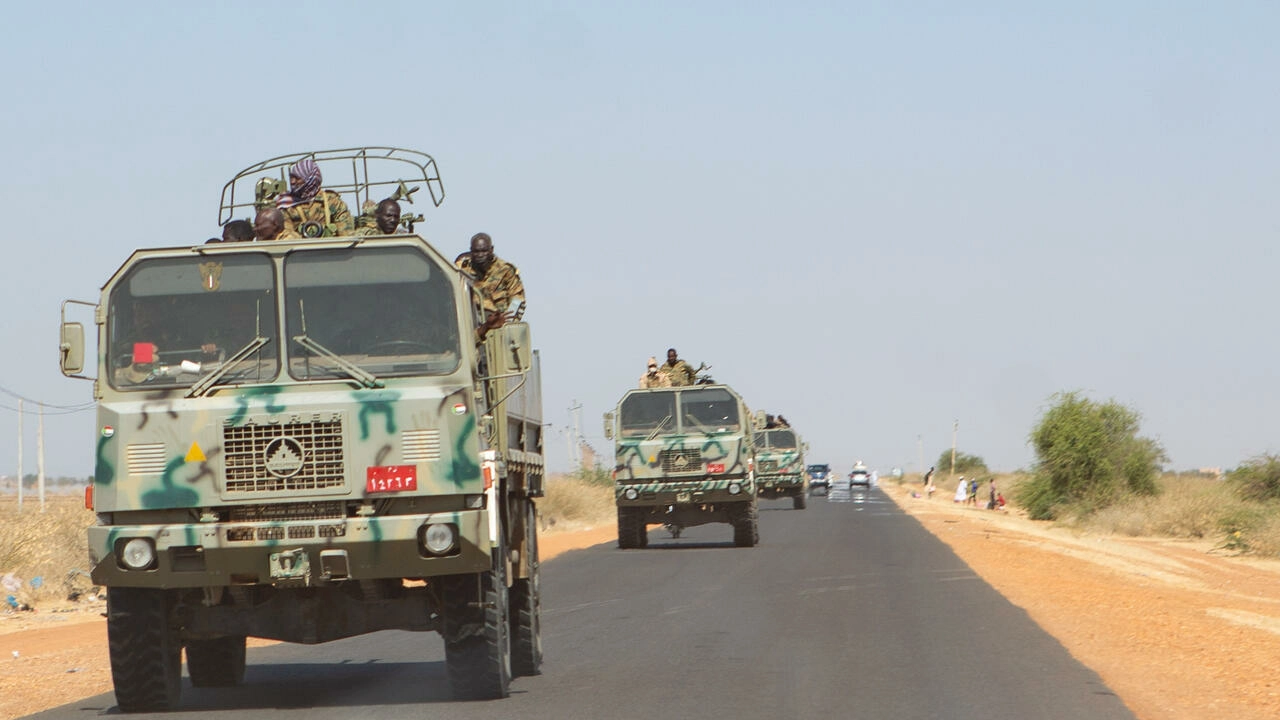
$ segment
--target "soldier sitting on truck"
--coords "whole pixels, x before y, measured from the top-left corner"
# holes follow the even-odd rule
[[[658,365],[655,357],[650,357],[649,360],[646,374],[641,376],[639,383],[640,389],[657,388],[663,388],[672,387],[669,376],[658,371]]]
[[[224,226],[221,240],[224,242],[245,242],[252,241],[254,237],[254,229],[253,224],[246,220],[240,219],[228,221]]]
[[[456,266],[473,278],[473,285],[480,294],[483,308],[486,314],[486,321],[477,329],[482,339],[488,331],[502,326],[507,320],[519,320],[525,304],[523,285],[516,267],[493,254],[492,240],[488,234],[481,232],[471,238],[469,252],[461,254],[455,261]]]
[[[321,189],[321,170],[311,157],[304,157],[289,169],[290,192],[279,196],[275,203],[284,213],[285,229],[297,233],[303,237],[320,237],[349,236],[354,232],[354,221],[348,208],[336,191]]]
[[[254,233],[259,241],[267,241],[293,239],[302,237],[295,232],[286,229],[283,211],[278,208],[266,208],[258,211],[254,223]]]
[[[396,234],[400,223],[401,209],[398,203],[389,197],[379,202],[371,212],[363,213],[355,220],[356,229],[354,234],[358,236]]]

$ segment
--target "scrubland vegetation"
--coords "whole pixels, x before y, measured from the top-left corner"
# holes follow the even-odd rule
[[[0,590],[0,601],[12,596],[15,602],[35,607],[64,599],[76,592],[83,592],[91,586],[86,574],[89,568],[86,528],[94,521],[94,513],[84,508],[83,498],[78,495],[48,495],[42,512],[38,499],[27,497],[19,513],[15,496],[0,496],[0,576],[11,576],[11,585],[21,581],[20,588]],[[13,608],[6,603],[0,606],[0,611]]]
[[[538,502],[538,506],[543,530],[571,530],[615,523],[616,517],[613,483],[608,473],[601,470],[586,470],[571,474],[552,474],[546,482],[546,496]]]

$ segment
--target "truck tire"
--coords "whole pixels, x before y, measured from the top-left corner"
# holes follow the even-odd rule
[[[506,583],[506,548],[500,548],[492,557],[493,569],[475,575],[453,576],[443,583],[445,595],[444,630],[446,667],[454,698],[468,700],[500,699],[508,696],[511,677],[511,639],[509,631],[509,598]]]
[[[807,508],[807,494],[804,490],[800,490],[797,494],[793,496],[793,509],[800,510]]]
[[[618,512],[618,547],[624,549],[642,548],[647,546],[647,539],[646,525],[642,509],[619,507]]]
[[[514,580],[510,590],[510,629],[512,649],[512,672],[515,677],[539,675],[543,652],[540,631],[540,572],[538,551],[536,509],[532,500],[525,501],[525,543],[522,551],[527,557],[530,565],[529,578]]]
[[[744,503],[734,513],[732,523],[734,530],[734,542],[737,547],[753,547],[759,542],[758,527],[758,506],[754,503]]]
[[[214,639],[190,640],[185,643],[188,673],[194,687],[231,687],[243,683],[246,665],[246,636],[228,636]]]
[[[107,610],[107,624],[110,662],[114,689],[118,706],[123,712],[152,712],[173,710],[179,703],[181,692],[181,643],[176,629],[171,622],[171,595],[163,589],[108,587]]]

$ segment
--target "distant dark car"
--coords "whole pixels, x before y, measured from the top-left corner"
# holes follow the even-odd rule
[[[810,492],[819,487],[825,491],[829,490],[831,472],[829,464],[812,464],[807,466],[806,471],[809,476],[810,484]]]

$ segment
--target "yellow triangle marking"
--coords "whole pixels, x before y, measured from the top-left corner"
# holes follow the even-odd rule
[[[185,462],[203,462],[207,460],[205,455],[199,446],[197,442],[193,442],[190,449],[185,457]]]

